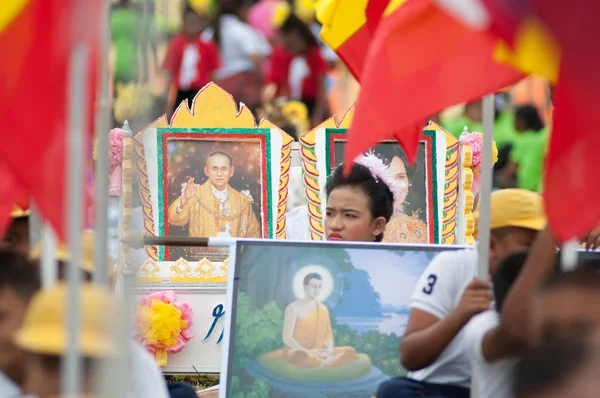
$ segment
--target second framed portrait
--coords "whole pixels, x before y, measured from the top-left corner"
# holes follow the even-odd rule
[[[386,227],[384,241],[390,243],[424,244],[431,243],[456,243],[456,223],[459,176],[459,141],[441,130],[423,130],[415,162],[410,165],[405,152],[397,141],[383,141],[368,150],[383,161],[398,182],[400,191],[396,198],[392,217]],[[301,139],[304,175],[311,237],[318,240],[323,239],[323,222],[327,199],[325,186],[334,169],[343,163],[347,139],[346,129],[333,129],[327,128],[310,132]]]

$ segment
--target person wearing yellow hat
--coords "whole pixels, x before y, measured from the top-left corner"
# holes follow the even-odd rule
[[[7,247],[27,255],[30,249],[29,228],[29,223],[30,209],[27,207],[24,208],[15,204],[14,210],[11,213],[12,221],[3,238],[3,244]]]
[[[68,286],[62,283],[53,288],[41,290],[36,293],[27,309],[22,327],[14,335],[14,343],[27,354],[25,359],[26,369],[24,384],[24,392],[40,398],[56,397],[60,395],[61,367],[61,358],[68,349],[67,313]],[[80,328],[78,332],[78,349],[84,359],[84,378],[83,389],[85,394],[93,394],[93,381],[92,367],[97,362],[117,355],[117,344],[114,331],[116,327],[115,315],[118,310],[117,302],[109,289],[91,284],[85,284],[80,287]]]
[[[39,288],[39,279],[36,267],[21,254],[10,250],[0,250],[0,397],[13,398],[20,397],[23,385],[25,369],[23,352],[17,348],[13,341],[14,334],[22,325],[26,308],[30,300]]]
[[[141,346],[138,343],[131,341],[129,346],[130,348],[130,359],[128,391],[126,397],[131,398],[143,397],[150,398],[168,398],[169,396],[165,380],[154,358]],[[82,233],[81,244],[81,254],[80,267],[84,273],[84,279],[89,283],[96,268],[94,261],[94,252],[95,232],[92,230],[86,230]],[[57,245],[55,257],[58,262],[59,278],[62,280],[66,275],[66,266],[71,259],[70,253],[68,247],[62,243]],[[41,245],[37,244],[33,249],[31,255],[32,260],[39,260],[41,253]],[[115,277],[115,271],[113,262],[110,259],[106,265],[109,269],[109,275]]]
[[[410,372],[406,378],[395,378],[383,383],[376,393],[376,398],[409,397],[430,393],[446,397],[468,397],[471,380],[471,366],[465,347],[463,328],[474,316],[491,308],[492,302],[491,284],[487,281],[477,279],[478,261],[477,248],[443,252],[434,258],[422,275],[410,300],[411,311],[400,349],[401,364]],[[489,272],[493,275],[498,264],[508,256],[530,248],[539,232],[545,228],[546,222],[542,198],[539,194],[520,189],[507,189],[494,192],[491,198],[491,233],[489,259]]]
[[[81,238],[81,257],[79,265],[84,274],[84,280],[91,281],[94,271],[95,273],[94,253],[95,231],[87,229],[83,231]],[[61,242],[56,246],[55,258],[58,263],[58,277],[62,280],[66,275],[66,265],[71,259],[69,250],[66,244]],[[31,251],[30,257],[33,261],[37,261],[41,260],[42,248],[41,242],[37,242]],[[114,263],[109,255],[106,266],[108,269],[109,276],[114,277],[115,273]]]

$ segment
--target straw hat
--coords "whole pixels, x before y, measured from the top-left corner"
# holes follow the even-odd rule
[[[94,252],[95,232],[92,230],[85,230],[82,235],[81,242],[81,254],[80,265],[83,270],[89,273],[94,273],[95,269],[94,256]],[[67,245],[63,243],[58,243],[56,250],[56,260],[64,262],[69,262],[71,258]],[[32,260],[40,260],[42,251],[41,242],[38,242],[31,251],[30,256]],[[109,274],[114,276],[114,264],[109,255],[108,260]]]
[[[69,290],[66,284],[60,283],[56,287],[39,291],[33,298],[26,312],[23,326],[17,332],[14,338],[16,345],[25,350],[34,353],[57,356],[64,354],[67,349],[67,303],[69,299]],[[92,358],[100,358],[113,356],[117,354],[115,335],[116,323],[114,317],[118,310],[116,300],[113,294],[106,288],[86,283],[81,286],[79,291],[80,315],[80,327],[78,337],[79,352],[85,357]]]

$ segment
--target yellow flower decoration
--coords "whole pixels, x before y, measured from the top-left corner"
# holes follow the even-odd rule
[[[192,9],[197,13],[201,15],[208,15],[210,11],[211,5],[211,0],[189,0],[189,4]]]
[[[129,119],[149,112],[154,102],[154,96],[150,86],[133,83],[130,83],[126,85],[118,84],[116,88],[116,98],[114,102],[114,112],[116,121],[123,124],[126,119]]]
[[[295,0],[294,5],[294,13],[302,20],[306,23],[310,24],[314,22],[316,11],[315,5],[313,0]]]
[[[164,297],[175,297],[174,292],[170,292],[156,293],[143,299],[145,304],[138,306],[136,324],[136,336],[143,346],[154,352],[159,365],[162,366],[167,366],[167,352],[176,353],[182,350],[187,342],[192,336],[188,328],[192,325],[191,318],[192,311],[188,304],[176,302],[172,303]],[[159,300],[153,297],[159,297]]]
[[[274,28],[278,28],[282,26],[291,13],[291,9],[288,3],[284,1],[279,1],[274,7],[273,12],[271,18],[271,24]]]

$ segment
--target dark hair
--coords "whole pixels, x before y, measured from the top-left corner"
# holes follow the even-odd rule
[[[232,159],[232,157],[226,153],[221,151],[217,151],[213,152],[208,155],[206,165],[208,165],[210,159],[215,156],[222,156],[226,157],[229,161],[230,167],[233,166]]]
[[[14,251],[6,250],[0,250],[0,289],[12,289],[24,300],[28,302],[39,289],[40,287],[38,268],[23,255]]]
[[[198,12],[192,7],[188,4],[186,4],[183,9],[183,17],[185,18],[186,15],[191,14],[196,15],[194,16],[199,16]]]
[[[503,302],[510,289],[520,273],[529,253],[527,252],[520,252],[511,255],[501,261],[492,279],[493,283],[493,289],[496,312],[501,313],[503,306]]]
[[[403,163],[405,167],[409,181],[411,181],[413,177],[417,170],[417,166],[416,163],[412,165],[409,164],[408,159],[404,150],[399,144],[381,144],[372,149],[373,151],[378,157],[382,159],[384,163],[388,166],[390,165],[394,157],[398,157]]]
[[[369,199],[369,207],[373,218],[384,217],[388,223],[393,213],[394,198],[392,191],[383,181],[375,179],[368,168],[359,164],[354,164],[348,175],[343,176],[343,164],[337,167],[327,182],[326,187],[326,194],[328,198],[334,189],[345,186],[360,187]],[[383,238],[383,232],[375,238],[379,243]]]
[[[515,120],[521,119],[525,124],[527,129],[536,131],[540,131],[544,128],[544,124],[539,114],[538,110],[535,106],[531,105],[525,105],[517,108],[515,115]]]
[[[514,370],[513,383],[513,392],[516,397],[536,396],[543,390],[559,386],[576,374],[595,357],[596,352],[583,336],[571,336],[570,337],[551,340],[528,350],[521,357]]]
[[[308,46],[314,46],[318,47],[319,43],[317,39],[311,30],[309,26],[305,23],[297,16],[292,12],[280,27],[280,32],[285,33],[283,34],[294,32],[298,33],[301,38],[306,42]]]
[[[215,17],[212,24],[213,32],[213,36],[212,38],[215,44],[220,48],[221,44],[221,17],[225,15],[232,15],[237,16],[240,9],[245,6],[252,4],[252,0],[219,0],[217,15]]]
[[[322,276],[320,274],[316,273],[310,273],[306,275],[303,282],[304,286],[307,286],[309,283],[311,279],[322,280]]]

